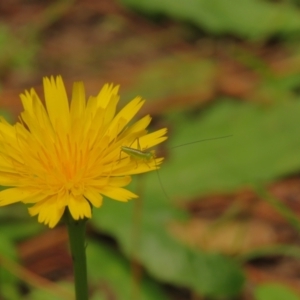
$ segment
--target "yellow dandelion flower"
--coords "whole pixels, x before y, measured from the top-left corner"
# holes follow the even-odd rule
[[[103,196],[120,201],[127,201],[138,196],[124,188],[131,180],[131,175],[155,170],[163,158],[153,158],[145,163],[141,160],[133,159],[127,154],[121,151],[122,147],[137,147],[137,143],[144,150],[154,146],[165,140],[166,128],[148,134],[146,129],[152,119],[148,115],[135,122],[131,122],[133,118],[140,109],[144,102],[140,97],[136,97],[117,113],[117,106],[119,99],[118,91],[119,87],[106,84],[96,97],[90,97],[86,102],[83,82],[75,82],[73,86],[72,98],[69,103],[62,77],[44,78],[45,107],[33,88],[20,96],[25,110],[21,113],[20,121],[12,126],[3,119],[0,120],[0,185],[8,187],[0,193],[0,206],[21,202],[31,205],[28,210],[31,216],[38,215],[38,221],[52,227],[58,223],[67,208],[75,220],[86,218],[91,218],[91,207],[101,207]]]

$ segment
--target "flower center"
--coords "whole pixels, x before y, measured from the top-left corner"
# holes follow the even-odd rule
[[[73,194],[75,196],[82,195],[84,192],[84,184],[82,183],[75,182],[72,180],[69,181],[65,183],[65,188],[68,192]]]

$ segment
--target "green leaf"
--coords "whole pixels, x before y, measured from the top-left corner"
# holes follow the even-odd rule
[[[59,282],[56,287],[61,289],[54,291],[51,294],[48,290],[44,289],[32,289],[29,294],[25,297],[21,299],[28,300],[41,300],[39,299],[48,300],[60,300],[73,299],[71,298],[74,294],[74,287],[72,283],[70,282]]]
[[[15,300],[20,299],[20,295],[18,289],[18,284],[19,282],[17,278],[10,272],[9,267],[9,260],[15,262],[17,257],[17,253],[15,248],[12,242],[3,234],[0,237],[0,254],[1,252],[0,261],[0,298],[7,299]]]
[[[253,0],[233,0],[229,1],[223,0],[188,0],[184,1],[162,0],[120,0],[121,3],[135,9],[154,16],[161,15],[169,16],[175,19],[186,21],[195,25],[202,29],[215,34],[234,34],[239,37],[251,39],[265,39],[273,35],[291,35],[299,32],[300,26],[300,13],[296,6],[289,3],[274,3],[265,1]]]
[[[132,273],[129,262],[123,258],[114,250],[107,246],[105,246],[95,242],[88,242],[87,254],[89,277],[94,284],[101,286],[105,286],[107,287],[97,292],[97,299],[108,299],[107,293],[110,295],[114,295],[114,298],[121,300],[133,299],[133,282]],[[157,283],[156,283],[147,276],[143,276],[138,288],[140,297],[141,300],[167,300],[166,296]]]
[[[218,296],[231,296],[236,295],[240,292],[244,282],[244,278],[238,266],[234,264],[231,260],[222,255],[218,254],[209,253],[206,254],[194,253],[194,259],[193,257],[192,262],[194,269],[194,281],[193,288],[200,293],[205,295]]]
[[[205,295],[214,296],[220,295],[229,296],[235,295],[241,290],[244,281],[244,277],[239,267],[230,259],[224,256],[220,255],[205,253],[198,251],[192,251],[171,236],[167,231],[165,227],[171,216],[175,217],[176,213],[172,214],[172,209],[167,210],[162,207],[158,208],[147,209],[141,213],[145,215],[138,231],[140,234],[136,238],[134,228],[139,225],[132,223],[132,203],[125,204],[107,200],[101,210],[95,210],[92,221],[95,227],[100,229],[116,237],[125,253],[130,257],[133,252],[150,274],[163,281],[193,289],[193,290]]]
[[[45,227],[29,216],[27,209],[24,205],[20,204],[10,205],[5,207],[1,207],[0,214],[0,218],[1,234],[4,235],[12,241],[16,241],[23,240],[35,234],[37,234],[46,229]]]
[[[238,103],[230,100],[217,103],[203,114],[194,116],[186,116],[182,114],[177,114],[170,118],[173,136],[170,137],[170,153],[159,171],[160,177],[165,190],[171,200],[189,198],[213,192],[224,191],[229,192],[244,186],[266,184],[277,178],[296,172],[300,169],[300,136],[295,128],[299,127],[300,101],[293,101],[282,103],[275,103],[268,106],[254,105],[250,103]],[[149,201],[170,202],[163,194],[155,172],[149,173],[149,188],[145,194]],[[185,146],[172,150],[172,147],[207,138],[229,135],[230,133],[232,137]]]
[[[299,295],[297,295],[292,291],[288,288],[282,285],[277,284],[273,283],[274,284],[267,284],[261,285],[255,289],[255,299],[258,300],[281,300],[285,299],[290,300],[297,300],[299,299]]]
[[[205,295],[216,296],[221,294],[229,296],[236,295],[243,285],[243,276],[239,268],[231,259],[221,256],[199,252],[191,255],[188,249],[168,233],[168,224],[188,217],[185,213],[175,206],[176,200],[190,199],[213,192],[229,192],[248,185],[264,185],[282,176],[295,172],[300,169],[300,139],[296,129],[299,123],[300,101],[295,101],[276,103],[268,106],[225,100],[212,106],[200,115],[188,115],[181,113],[169,115],[169,122],[172,126],[172,135],[169,142],[170,153],[159,171],[159,177],[168,196],[164,195],[156,171],[149,174],[143,193],[141,216],[141,224],[133,224],[133,202],[127,204],[106,200],[102,208],[94,211],[93,221],[95,226],[115,237],[126,254],[130,256],[135,245],[134,234],[134,226],[140,226],[136,255],[151,274],[163,281],[185,286]],[[185,146],[172,150],[172,147],[201,139],[222,136],[232,134],[230,138]],[[198,273],[192,272],[191,260],[199,260]],[[218,273],[221,268],[222,272]]]

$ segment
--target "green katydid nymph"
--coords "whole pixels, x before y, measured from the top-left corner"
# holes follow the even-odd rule
[[[155,158],[154,150],[149,151],[145,151],[140,149],[130,148],[132,147],[121,146],[121,151],[122,151],[128,155],[129,155],[131,159],[140,160],[146,162],[151,160],[154,158]]]
[[[146,162],[151,160],[155,158],[155,151],[153,150],[148,151],[144,150],[142,150],[139,143],[139,139],[137,139],[137,144],[138,148],[134,148],[125,146],[121,146],[121,150],[133,159],[137,160]],[[222,137],[204,139],[196,141],[190,142],[176,146],[175,146],[170,149],[178,148],[184,146],[211,140],[226,138],[231,136],[233,135],[228,135],[226,136],[220,136]]]
[[[130,158],[131,159],[137,161],[135,162],[141,161],[148,165],[147,162],[149,162],[153,159],[155,164],[155,151],[153,150],[147,151],[149,150],[142,150],[140,146],[139,139],[137,139],[137,148],[134,148],[126,146],[121,146],[121,151],[122,151],[127,154]],[[213,138],[209,138],[195,141],[186,143],[172,147],[171,149],[177,148],[185,146],[202,142],[212,140],[221,139],[233,136],[231,135],[226,135],[228,136],[224,136]],[[159,182],[162,189],[166,197],[169,199],[169,197],[166,192],[163,186],[158,170],[157,166],[156,165],[156,169]]]
[[[138,138],[136,139],[137,143],[137,148],[134,148],[126,146],[121,146],[121,150],[129,156],[131,160],[135,160],[136,162],[141,161],[148,165],[147,162],[149,162],[154,159],[155,159],[155,151],[153,150],[148,151],[144,150],[141,149],[140,143]]]
[[[130,158],[131,159],[137,161],[135,162],[141,161],[145,163],[150,169],[150,166],[146,163],[149,162],[152,160],[154,161],[156,172],[157,170],[157,177],[163,192],[167,198],[167,199],[171,200],[170,199],[163,186],[158,170],[155,160],[155,151],[153,150],[148,151],[144,150],[142,150],[139,141],[138,137],[137,139],[137,148],[138,149],[125,146],[121,146],[121,151],[122,151],[127,154]]]

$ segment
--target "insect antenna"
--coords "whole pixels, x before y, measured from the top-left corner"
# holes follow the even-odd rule
[[[234,135],[225,135],[227,136],[223,136],[212,138],[208,138],[191,142],[186,143],[172,147],[171,149],[173,149],[181,147],[198,143],[213,140],[215,140],[227,138],[232,136]],[[158,169],[155,159],[154,161],[156,168],[157,177],[161,188],[166,198],[170,201],[172,201],[171,200],[167,193],[165,189],[160,175]]]
[[[233,136],[234,135],[229,135],[225,136],[217,137],[213,138],[209,138],[195,141],[186,143],[172,147],[171,149],[173,149],[185,146],[194,144],[206,141],[215,140],[226,138]]]
[[[166,198],[170,201],[171,201],[171,200],[166,191],[163,185],[162,180],[159,173],[157,163],[156,165],[155,157],[154,159],[155,169],[159,183],[162,190]]]

